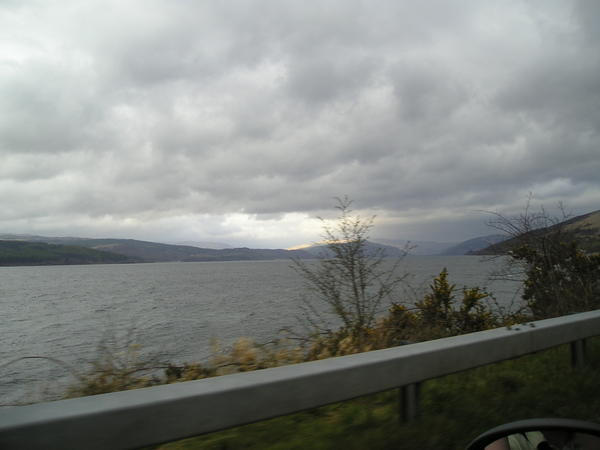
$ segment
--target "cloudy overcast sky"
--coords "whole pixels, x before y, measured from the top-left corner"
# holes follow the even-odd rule
[[[0,15],[0,232],[95,237],[127,237],[168,242],[187,240],[212,241],[256,247],[287,247],[319,239],[319,223],[313,217],[326,214],[336,196],[348,195],[363,214],[378,214],[374,236],[418,240],[456,241],[489,233],[481,209],[511,213],[522,208],[530,191],[536,202],[550,207],[562,200],[574,214],[600,209],[600,1],[452,1],[261,1],[193,1],[179,0],[51,1],[1,0]]]

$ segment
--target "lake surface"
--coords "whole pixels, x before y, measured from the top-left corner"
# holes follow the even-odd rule
[[[244,335],[263,343],[279,336],[282,328],[296,326],[302,296],[307,293],[303,280],[290,266],[290,260],[270,261],[66,266],[0,267],[0,404],[6,404],[56,398],[75,379],[62,366],[43,359],[29,359],[6,365],[10,361],[23,356],[42,356],[56,358],[83,370],[94,359],[100,342],[115,337],[123,343],[128,337],[141,346],[141,352],[161,355],[171,361],[199,361],[209,356],[213,338],[225,345]],[[402,270],[413,275],[408,279],[412,289],[421,292],[444,267],[448,268],[450,281],[458,287],[480,285],[494,293],[500,304],[507,305],[514,299],[518,285],[510,282],[489,280],[490,273],[502,263],[498,260],[487,262],[475,256],[428,257],[411,256],[404,260]],[[411,301],[410,294],[399,293],[397,299]]]

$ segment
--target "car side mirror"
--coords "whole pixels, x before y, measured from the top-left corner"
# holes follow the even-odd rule
[[[533,419],[513,422],[493,428],[482,434],[469,444],[466,450],[561,450],[565,449],[594,450],[600,449],[600,426],[594,423],[569,419],[546,418],[548,419]]]

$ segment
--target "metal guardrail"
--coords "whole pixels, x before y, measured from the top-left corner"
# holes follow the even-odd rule
[[[11,408],[0,411],[0,449],[118,449],[135,448],[179,439],[266,419],[403,386],[414,385],[422,381],[535,352],[563,344],[580,342],[585,339],[600,334],[600,310],[534,322],[509,328],[502,328],[365,353],[250,372],[134,390]],[[574,362],[581,362],[583,345],[573,344]]]

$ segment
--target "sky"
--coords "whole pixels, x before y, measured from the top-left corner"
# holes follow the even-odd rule
[[[520,212],[531,194],[534,204],[552,208],[562,201],[569,212],[580,215],[600,208],[600,1],[481,1],[321,0],[317,2],[274,0],[186,0],[70,1],[0,0],[0,232],[66,236],[134,238],[164,242],[207,241],[238,246],[284,248],[319,240],[321,225],[316,217],[334,218],[334,198],[348,195],[359,215],[376,215],[373,237],[453,242],[495,232],[486,226],[489,210],[509,215]]]

